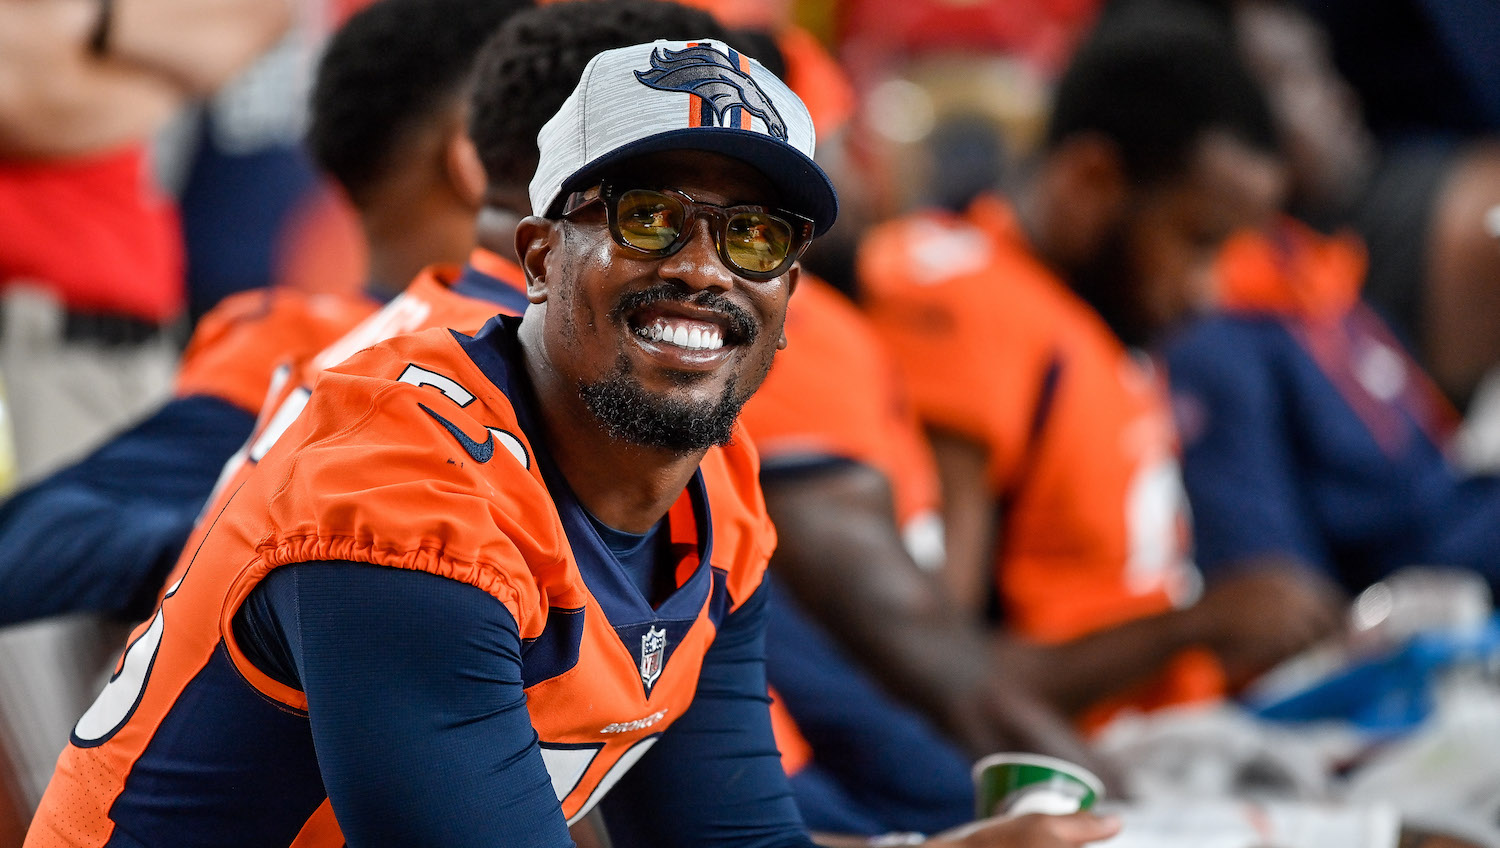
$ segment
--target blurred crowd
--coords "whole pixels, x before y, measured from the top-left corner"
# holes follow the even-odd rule
[[[837,225],[807,252],[776,365],[743,414],[777,536],[766,660],[779,748],[804,818],[815,831],[863,836],[945,831],[974,817],[971,763],[996,750],[1056,755],[1096,772],[1127,825],[1111,845],[1500,846],[1500,642],[1491,602],[1500,578],[1500,120],[1500,8],[1482,0],[688,0],[661,39],[720,38],[780,76],[806,102],[841,203]],[[0,484],[0,846],[19,846],[69,733],[114,671],[131,628],[149,619],[217,481],[256,458],[256,437],[296,416],[296,382],[387,336],[441,319],[415,313],[407,284],[462,288],[470,270],[511,280],[516,256],[477,246],[480,233],[510,233],[525,214],[537,135],[588,61],[669,0],[543,2],[468,0],[0,0]],[[474,90],[474,61],[497,30],[520,46],[483,54],[500,86]],[[503,134],[470,138],[471,121],[503,123]]]

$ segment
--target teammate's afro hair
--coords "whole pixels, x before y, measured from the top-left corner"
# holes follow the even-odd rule
[[[398,160],[399,147],[436,116],[444,114],[465,95],[475,57],[487,38],[513,13],[531,7],[529,0],[380,0],[351,17],[330,39],[320,63],[311,98],[307,145],[318,166],[344,186],[353,201],[360,205]]]
[[[581,0],[538,7],[515,15],[495,34],[479,55],[470,114],[470,133],[485,168],[492,195],[523,196],[538,164],[537,137],[543,125],[558,111],[579,80],[588,61],[599,52],[662,39],[683,40],[710,38],[734,43],[731,33],[705,12],[663,0],[608,0],[585,2]]]
[[[1277,149],[1275,130],[1265,97],[1239,58],[1231,33],[1220,17],[1193,3],[1161,1],[1117,5],[1079,48],[1057,88],[1046,140],[1049,150],[1078,134],[1095,132],[1112,141],[1119,149],[1128,177],[1141,184],[1156,183],[1182,175],[1200,138],[1209,131],[1222,131],[1251,148],[1274,153]]]

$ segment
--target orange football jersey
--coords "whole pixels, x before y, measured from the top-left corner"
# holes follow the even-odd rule
[[[300,414],[320,373],[369,346],[398,335],[435,327],[447,327],[473,334],[496,314],[520,315],[525,307],[523,275],[519,267],[489,250],[475,249],[466,268],[434,266],[424,270],[399,296],[334,339],[322,338],[316,348],[304,344],[293,348],[262,382],[261,399],[253,406],[260,414],[246,445],[228,460],[204,512],[211,515],[224,492],[238,482]],[[461,282],[466,284],[467,295],[453,290]]]
[[[175,388],[176,396],[214,396],[252,414],[260,409],[269,388],[274,369],[282,360],[304,360],[339,338],[378,308],[378,304],[364,295],[313,294],[292,289],[272,288],[238,292],[224,299],[200,320],[180,362]]]
[[[930,212],[889,223],[873,231],[861,252],[859,270],[871,318],[898,358],[917,411],[928,425],[971,439],[986,450],[988,487],[1004,511],[994,574],[1009,623],[1022,635],[1044,641],[1061,641],[1193,600],[1200,581],[1189,555],[1188,510],[1180,478],[1177,447],[1165,391],[1149,359],[1127,350],[1094,310],[1034,256],[1008,206],[992,196],[976,202],[966,217]],[[1217,673],[1185,675],[1171,699],[1216,693]]]
[[[691,704],[705,653],[722,618],[753,594],[775,541],[760,496],[757,458],[747,438],[708,452],[698,474],[667,515],[678,588],[654,610],[610,568],[610,556],[540,443],[514,336],[515,319],[499,319],[473,339],[442,328],[399,337],[370,348],[323,374],[304,411],[211,518],[211,528],[184,553],[183,569],[154,616],[138,630],[118,672],[75,730],[33,824],[28,846],[101,846],[117,831],[161,839],[202,819],[259,833],[279,826],[279,843],[298,847],[343,844],[319,780],[303,694],[266,676],[243,657],[230,623],[240,605],[270,570],[291,563],[339,559],[425,571],[478,587],[506,606],[521,632],[527,705],[559,803],[570,822],[579,819]],[[209,809],[187,809],[159,802],[179,788]],[[279,776],[277,785],[242,791],[269,769]]]

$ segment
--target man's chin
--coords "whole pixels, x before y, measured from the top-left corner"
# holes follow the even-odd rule
[[[733,378],[715,398],[681,398],[682,391],[657,392],[648,390],[637,381],[626,377],[616,377],[580,387],[579,393],[586,406],[611,437],[627,443],[677,452],[693,452],[728,443],[744,399],[738,398]],[[691,383],[700,382],[702,375],[688,374]]]

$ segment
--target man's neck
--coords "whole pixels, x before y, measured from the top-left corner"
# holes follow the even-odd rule
[[[685,453],[628,443],[611,436],[584,403],[575,386],[570,386],[546,363],[534,338],[528,343],[528,326],[521,324],[523,364],[537,399],[535,404],[551,458],[581,503],[598,519],[615,530],[642,534],[659,521],[679,498],[697,470],[707,449]]]
[[[1098,285],[1097,270],[1098,260],[1094,261],[1095,276],[1090,276],[1091,265],[1083,260],[1082,246],[1072,241],[1065,215],[1061,214],[1058,197],[1033,180],[1018,192],[1014,207],[1018,225],[1032,254],[1055,275],[1062,283],[1099,316],[1119,341],[1127,347],[1142,347],[1150,341],[1135,331],[1127,305],[1117,298],[1127,295],[1114,285],[1104,286]]]
[[[680,454],[660,449],[627,444],[610,437],[596,425],[586,410],[565,416],[551,414],[555,409],[543,401],[542,412],[553,460],[579,500],[596,518],[612,528],[631,533],[644,533],[659,521],[679,498],[697,470],[705,451]]]
[[[427,266],[436,263],[464,263],[474,244],[472,232],[415,213],[399,217],[366,214],[362,221],[369,248],[369,278],[374,288],[387,295],[393,296],[401,291]]]

